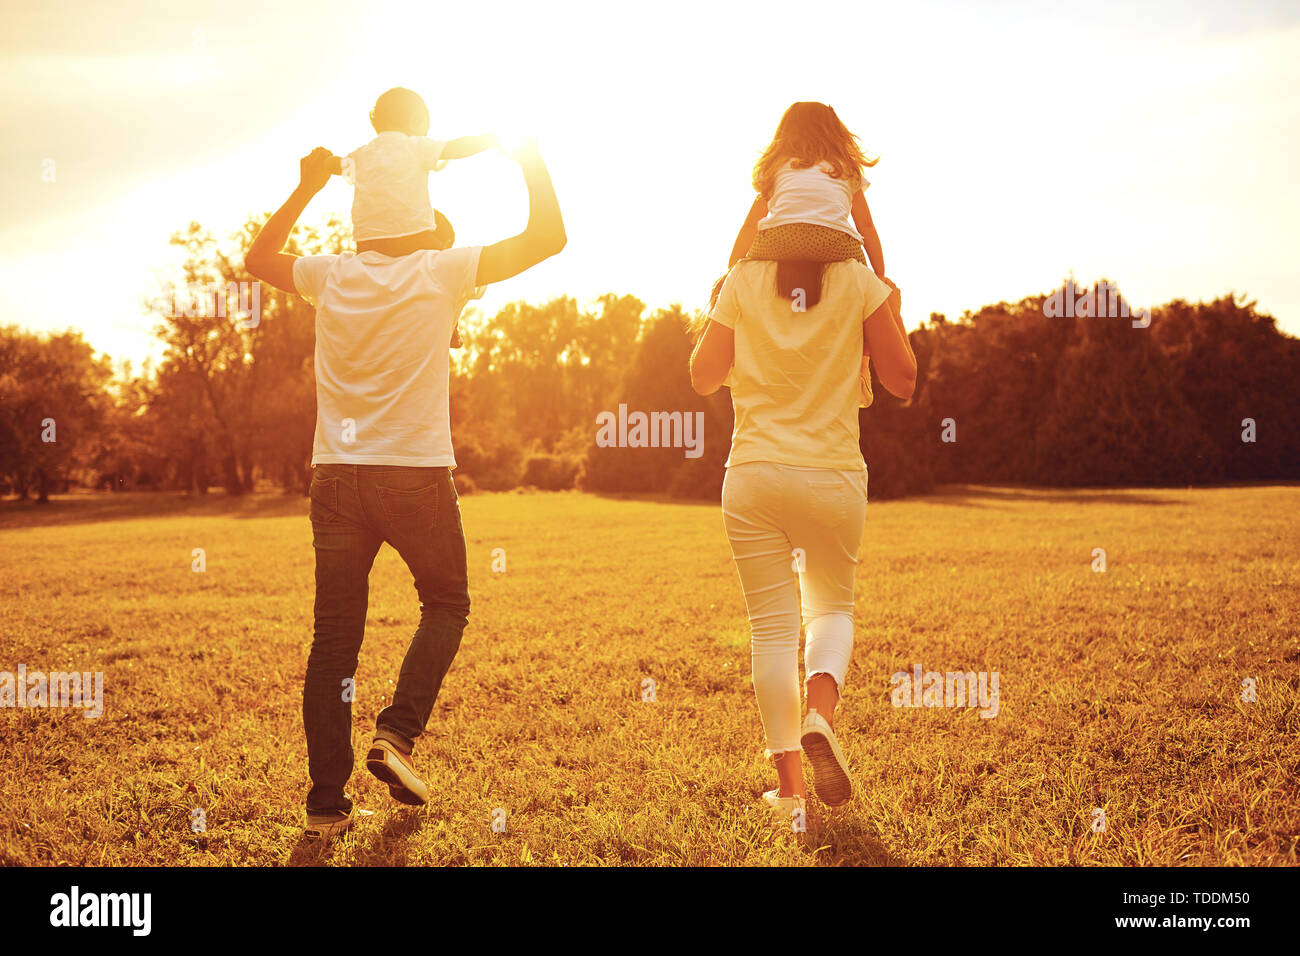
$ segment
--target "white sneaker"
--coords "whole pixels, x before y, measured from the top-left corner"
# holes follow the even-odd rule
[[[814,777],[813,790],[817,797],[830,807],[842,806],[851,800],[852,786],[846,760],[830,725],[815,709],[809,709],[802,726],[801,747],[812,764]]]
[[[780,797],[778,788],[763,793],[763,798],[777,821],[788,825],[801,832],[806,828],[806,803],[805,798],[798,796]],[[795,821],[795,815],[797,811],[801,812],[799,821]]]
[[[307,825],[304,832],[306,836],[316,839],[326,840],[346,832],[360,819],[373,815],[374,811],[357,809],[354,805],[350,811],[334,810],[307,813]]]
[[[414,768],[411,756],[402,752],[387,739],[375,737],[367,757],[367,767],[372,774],[389,786],[390,795],[396,800],[407,805],[422,806],[428,802],[428,788]]]

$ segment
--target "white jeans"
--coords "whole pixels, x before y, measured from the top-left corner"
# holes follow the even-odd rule
[[[798,649],[801,624],[806,631],[805,680],[821,673],[831,674],[842,692],[853,643],[854,578],[865,519],[867,472],[792,467],[765,461],[728,467],[721,496],[724,522],[744,592],[750,621],[753,681],[769,754],[801,749],[801,704],[798,677]]]

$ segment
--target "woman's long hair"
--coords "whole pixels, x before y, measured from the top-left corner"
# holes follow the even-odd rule
[[[696,312],[687,324],[687,332],[693,344],[697,343],[704,331],[719,297],[721,289],[727,274],[720,277],[716,280],[712,288],[708,305],[704,310]]]
[[[830,106],[817,102],[795,102],[784,112],[772,140],[755,164],[752,181],[755,190],[765,199],[771,199],[775,173],[788,162],[792,162],[795,168],[809,168],[821,162],[829,164],[833,178],[848,180],[854,192],[861,187],[864,168],[876,165],[880,158],[868,159],[861,149],[857,137],[849,131]]]
[[[814,260],[786,259],[777,261],[775,281],[777,296],[794,302],[799,293],[803,293],[800,312],[818,305],[821,297],[826,268],[830,263]],[[705,310],[697,311],[687,324],[687,331],[693,344],[698,341],[706,326],[719,297],[722,286],[726,278],[726,273],[713,284],[708,306]]]
[[[793,306],[798,298],[799,311],[805,311],[817,305],[820,301],[827,262],[815,260],[785,259],[777,261],[776,278],[776,294],[782,298],[790,299]]]

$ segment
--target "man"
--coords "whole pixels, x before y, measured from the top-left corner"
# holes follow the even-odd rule
[[[567,240],[552,183],[534,141],[517,154],[529,192],[529,220],[523,233],[488,246],[432,251],[428,234],[358,243],[356,254],[300,257],[282,252],[292,228],[312,197],[327,183],[337,159],[320,147],[300,161],[300,185],[260,230],[244,261],[250,275],[315,304],[317,412],[310,507],[316,563],[314,637],[305,677],[303,713],[312,786],[307,798],[307,833],[325,838],[350,828],[356,813],[344,789],[352,771],[351,698],[368,605],[368,575],[379,547],[387,540],[410,568],[421,604],[421,618],[404,659],[391,705],[380,712],[366,765],[398,801],[417,806],[427,802],[428,790],[410,758],[416,738],[424,731],[443,678],[458,649],[469,611],[465,543],[451,470],[455,465],[448,414],[448,351],[455,319],[476,288],[512,277],[562,250]]]

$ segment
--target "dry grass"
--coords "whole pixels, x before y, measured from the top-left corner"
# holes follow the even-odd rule
[[[165,864],[1297,864],[1300,833],[1300,639],[1300,487],[1193,490],[1058,492],[976,488],[870,507],[858,588],[858,642],[838,726],[856,776],[857,797],[846,809],[814,813],[806,836],[780,830],[759,808],[759,793],[773,784],[748,675],[747,621],[716,506],[567,494],[475,495],[462,500],[471,558],[472,621],[415,760],[434,790],[424,811],[399,808],[364,770],[352,779],[358,804],[376,814],[324,849],[301,838],[306,771],[299,698],[311,628],[312,554],[304,501],[267,496],[236,502],[155,495],[63,498],[50,508],[0,504],[0,670],[104,670],[106,713],[96,720],[63,710],[0,710],[0,863],[144,865]],[[406,568],[385,548],[373,571],[369,623],[357,685],[355,741],[363,747],[373,715],[383,706],[419,610]],[[1000,713],[988,721],[969,709],[892,708],[889,675],[918,663],[935,670],[999,671]],[[490,572],[492,549],[506,548],[507,573]],[[642,678],[657,681],[657,703],[640,701]],[[1094,547],[1107,549],[1107,573],[1090,570]],[[207,572],[191,572],[191,549],[206,549]],[[192,808],[206,810],[207,833],[191,832]],[[1257,679],[1258,702],[1240,700],[1245,677]],[[496,807],[508,811],[504,835],[488,827]],[[1105,809],[1106,832],[1090,831],[1093,808]]]

